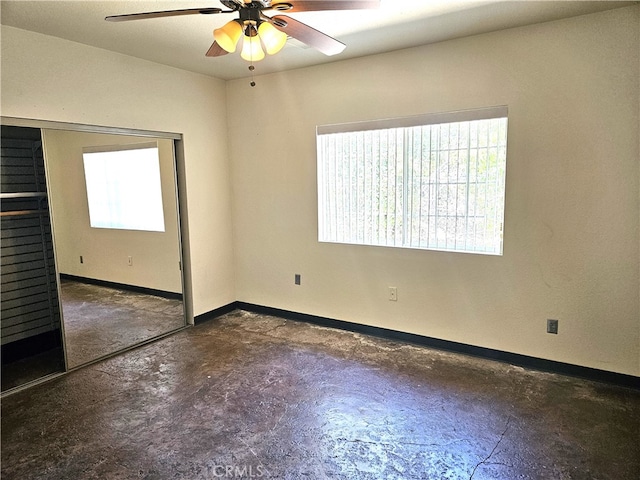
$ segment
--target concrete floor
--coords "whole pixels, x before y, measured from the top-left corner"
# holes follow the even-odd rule
[[[640,391],[528,370],[512,366],[275,318],[238,311],[2,399],[2,479],[211,479],[218,478],[333,479],[637,479],[640,465]]]
[[[61,283],[61,302],[66,343],[68,368],[73,368],[184,326],[185,322],[182,301],[151,295],[63,279]]]

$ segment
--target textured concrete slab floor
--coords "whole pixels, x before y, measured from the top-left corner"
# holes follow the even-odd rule
[[[212,479],[216,478],[349,479],[637,479],[640,468],[640,392],[506,365],[266,316],[236,312],[3,399],[2,404],[2,479]]]
[[[61,280],[61,295],[68,364],[70,369],[152,338],[183,327],[185,323],[182,301],[173,299],[69,280]]]

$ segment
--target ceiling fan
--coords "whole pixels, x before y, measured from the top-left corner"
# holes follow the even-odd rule
[[[196,14],[208,14],[238,13],[238,18],[232,20],[220,28],[214,30],[214,42],[206,53],[208,57],[222,56],[235,51],[241,37],[244,37],[241,55],[243,59],[252,62],[261,60],[265,55],[264,50],[271,55],[281,50],[289,37],[296,39],[312,47],[329,56],[337,54],[344,50],[345,44],[297,20],[285,15],[266,16],[263,12],[301,12],[335,10],[369,9],[379,7],[380,0],[219,0],[228,10],[217,8],[194,8],[107,16],[105,20],[114,22]]]

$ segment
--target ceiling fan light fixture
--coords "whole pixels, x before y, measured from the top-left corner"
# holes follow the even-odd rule
[[[235,20],[231,20],[222,27],[214,30],[213,32],[215,41],[226,51],[230,53],[234,53],[239,40],[242,35],[243,29],[241,24]]]
[[[287,39],[287,35],[276,28],[268,22],[265,21],[260,24],[258,28],[258,33],[268,55],[272,55],[277,53],[285,46]]]
[[[252,62],[259,61],[265,58],[265,54],[262,48],[259,36],[255,26],[250,25],[246,27],[246,29],[244,37],[243,46],[240,57],[247,61]]]

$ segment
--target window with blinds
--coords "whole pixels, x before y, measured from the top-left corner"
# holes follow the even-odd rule
[[[349,124],[323,126],[317,127],[319,241],[327,242],[414,248],[502,255],[507,137],[507,106]]]

